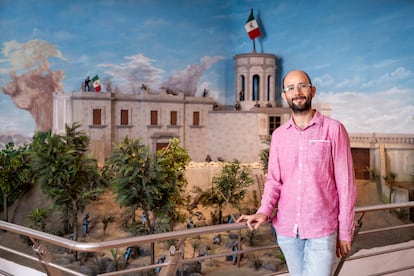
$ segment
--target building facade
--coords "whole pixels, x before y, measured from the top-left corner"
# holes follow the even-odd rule
[[[213,160],[219,159],[228,160],[236,159],[242,162],[258,162],[260,151],[267,146],[264,142],[275,128],[289,119],[290,110],[276,102],[275,76],[277,68],[275,55],[251,53],[235,56],[236,88],[234,94],[235,102],[234,106],[221,106],[214,99],[207,96],[201,97],[187,96],[183,93],[175,93],[162,89],[156,94],[144,89],[138,94],[129,94],[102,92],[98,93],[82,91],[54,95],[54,110],[53,133],[64,133],[65,125],[78,122],[89,136],[94,157],[101,163],[111,154],[113,144],[121,142],[126,136],[133,138],[139,138],[154,151],[165,146],[171,137],[177,137],[188,151],[193,161],[199,162],[206,160],[207,156]]]
[[[98,93],[81,91],[54,95],[53,114],[53,133],[64,133],[66,124],[78,122],[90,138],[90,148],[100,165],[110,156],[114,144],[119,143],[127,136],[134,139],[138,138],[154,152],[167,145],[170,138],[177,137],[194,162],[203,162],[208,158],[213,161],[220,160],[231,161],[236,159],[244,163],[258,162],[261,151],[269,147],[266,142],[275,128],[289,120],[291,111],[276,100],[280,92],[276,87],[276,55],[252,53],[234,56],[235,81],[234,106],[221,106],[207,94],[202,97],[187,96],[183,93],[177,93],[162,89],[156,93],[144,89],[138,94],[128,94],[105,92]],[[414,161],[414,137],[409,135],[350,134],[356,177],[364,179],[369,178],[368,168],[376,170],[377,174],[384,176],[394,171],[402,180],[407,181],[412,177]],[[330,116],[330,106],[322,104],[314,105],[323,115]]]

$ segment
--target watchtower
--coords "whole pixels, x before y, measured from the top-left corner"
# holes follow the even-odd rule
[[[272,54],[260,53],[251,53],[247,54],[239,54],[234,56],[235,84],[235,104],[239,103],[242,110],[249,110],[255,107],[276,106],[276,72],[277,68],[276,61],[276,56]]]

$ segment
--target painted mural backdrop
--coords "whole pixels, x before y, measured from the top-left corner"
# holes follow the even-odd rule
[[[0,39],[1,43],[0,66],[0,133],[9,132],[31,136],[35,130],[45,130],[51,127],[53,93],[66,93],[79,90],[86,77],[99,76],[103,94],[109,83],[118,93],[139,93],[142,84],[155,91],[162,87],[198,96],[207,88],[210,95],[223,104],[234,104],[233,55],[252,52],[253,45],[244,27],[252,8],[261,34],[255,41],[256,52],[272,53],[278,57],[278,87],[282,75],[292,69],[303,69],[309,72],[317,88],[316,101],[329,103],[332,108],[332,117],[341,120],[350,132],[414,133],[414,0],[387,0],[312,1],[303,0],[285,1],[234,0],[224,1],[183,0],[179,1],[145,0],[128,1],[0,0]]]

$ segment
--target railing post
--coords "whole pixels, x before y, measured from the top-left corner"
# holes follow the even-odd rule
[[[48,252],[47,247],[43,245],[41,245],[36,241],[32,239],[33,244],[32,248],[35,253],[40,261],[41,261],[42,266],[45,270],[48,276],[63,276],[63,272],[60,270],[49,265],[47,264],[49,263],[53,263],[53,259],[52,255]]]
[[[178,242],[177,246],[179,250],[172,251],[170,250],[169,254],[166,258],[165,263],[168,263],[169,265],[165,267],[162,267],[159,276],[165,276],[176,275],[177,268],[180,263],[181,263],[180,260],[183,256],[184,252],[182,252],[183,245],[184,241],[184,239],[182,239]]]

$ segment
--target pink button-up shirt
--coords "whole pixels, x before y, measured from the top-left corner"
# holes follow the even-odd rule
[[[269,155],[268,172],[260,207],[256,213],[265,213],[269,218],[277,205],[277,214],[271,221],[278,233],[285,236],[295,237],[299,233],[300,238],[317,238],[325,236],[337,231],[339,240],[352,241],[354,226],[354,209],[356,197],[356,187],[349,138],[345,128],[340,122],[324,116],[316,111],[310,125],[302,130],[297,127],[292,118],[273,132]]]

